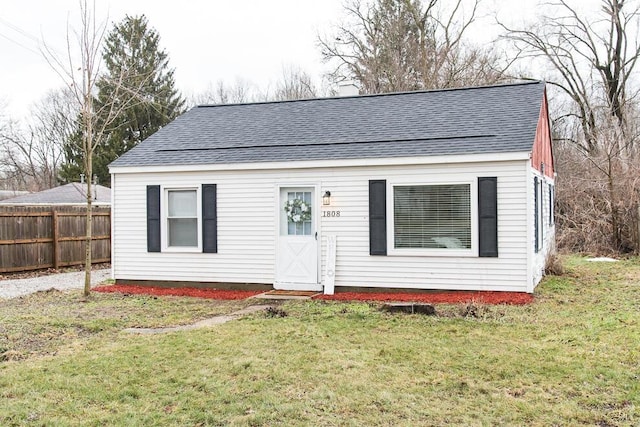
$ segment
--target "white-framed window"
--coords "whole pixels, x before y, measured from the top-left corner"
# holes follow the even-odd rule
[[[163,194],[164,194],[163,213],[163,240],[165,249],[172,251],[200,251],[201,247],[201,212],[200,187],[186,187],[184,188],[165,188]]]
[[[537,175],[534,178],[534,249],[536,254],[541,251],[544,245],[545,210],[546,199],[544,189],[543,191],[544,181],[543,179]]]
[[[473,202],[476,189],[471,182],[455,183],[409,184],[396,183],[391,185],[391,195],[388,206],[390,220],[388,240],[391,244],[391,253],[413,255],[435,254],[452,255],[472,255],[475,244],[475,219],[477,215],[477,206]]]

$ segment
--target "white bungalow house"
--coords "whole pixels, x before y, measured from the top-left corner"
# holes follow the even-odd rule
[[[260,103],[200,106],[190,110],[109,165],[112,175],[113,277],[120,283],[184,286],[255,287],[333,292],[351,288],[379,288],[512,291],[532,292],[542,276],[546,256],[554,247],[554,170],[545,86],[543,81],[495,86]]]

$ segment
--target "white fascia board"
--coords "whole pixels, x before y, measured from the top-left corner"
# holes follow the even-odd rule
[[[301,161],[234,163],[218,164],[176,165],[142,166],[117,166],[108,168],[111,174],[122,173],[184,172],[213,171],[263,170],[278,169],[299,169],[322,168],[375,166],[393,166],[464,163],[513,161],[518,160],[530,160],[530,152],[512,152],[510,153],[493,153],[481,154],[403,157],[388,157],[382,158],[360,159],[321,160]]]

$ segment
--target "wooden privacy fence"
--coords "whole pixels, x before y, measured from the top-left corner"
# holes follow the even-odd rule
[[[50,268],[57,269],[64,266],[79,265],[85,263],[86,221],[86,208],[77,206],[36,206],[22,207],[0,206],[0,273]],[[110,207],[94,207],[92,213],[92,263],[110,262],[111,239],[110,234],[111,226]]]

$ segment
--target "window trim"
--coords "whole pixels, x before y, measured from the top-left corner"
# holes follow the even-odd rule
[[[161,230],[162,252],[189,253],[198,253],[202,252],[202,192],[201,185],[182,185],[180,186],[161,186]],[[197,246],[190,247],[176,246],[169,246],[168,231],[168,221],[169,199],[168,195],[170,191],[196,191],[196,206],[197,228]]]
[[[554,210],[555,198],[555,188],[553,184],[549,183],[548,186],[548,200],[549,206],[548,225],[550,226],[554,226],[555,224],[555,214]]]
[[[387,256],[431,256],[454,257],[478,257],[478,205],[477,200],[478,196],[477,181],[477,177],[473,176],[471,179],[454,181],[450,180],[441,181],[437,180],[421,181],[403,181],[399,180],[387,181],[387,192],[386,196],[387,204]],[[470,192],[469,197],[471,221],[471,248],[467,249],[421,248],[395,248],[395,233],[394,226],[395,222],[394,213],[394,187],[399,186],[438,186],[441,185],[469,185]]]
[[[537,204],[537,209],[536,214],[538,218],[538,230],[537,251],[538,253],[542,252],[544,248],[545,232],[545,200],[543,188],[544,188],[544,176],[539,176],[537,182],[536,190]]]
[[[548,217],[545,207],[549,201],[544,189],[545,189],[546,180],[543,175],[534,174],[533,181],[534,192],[533,197],[533,225],[534,239],[533,243],[535,255],[544,251],[547,230],[544,228],[547,226],[554,227],[547,223]]]

